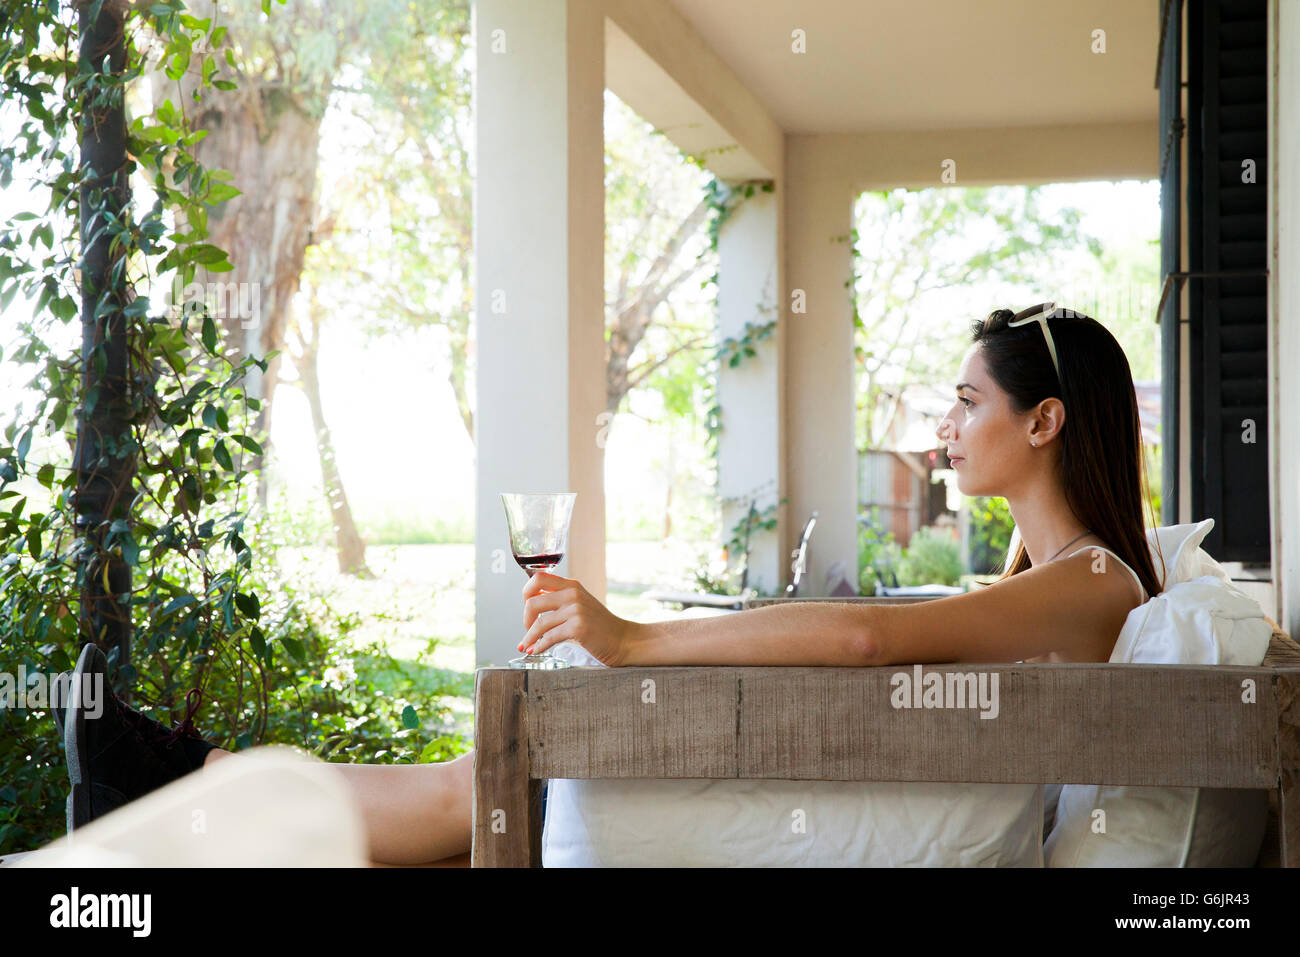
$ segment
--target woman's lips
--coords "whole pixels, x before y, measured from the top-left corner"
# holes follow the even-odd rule
[[[956,467],[959,463],[964,462],[964,457],[950,457],[950,462],[953,467]]]

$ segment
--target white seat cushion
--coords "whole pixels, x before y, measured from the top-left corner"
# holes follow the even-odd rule
[[[1039,784],[798,781],[743,779],[596,780],[554,779],[549,781],[542,843],[543,867],[644,866],[1042,866],[1043,791]],[[551,650],[573,664],[599,666],[598,661],[573,642],[562,642]]]

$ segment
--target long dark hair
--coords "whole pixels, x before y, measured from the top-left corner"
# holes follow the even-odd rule
[[[972,326],[972,341],[978,344],[992,379],[1009,395],[1016,412],[1025,412],[1051,396],[1060,399],[1066,411],[1060,439],[1059,469],[1067,504],[1078,520],[1099,537],[1136,572],[1150,599],[1162,591],[1163,572],[1158,578],[1144,530],[1143,508],[1146,476],[1138,407],[1130,367],[1121,346],[1104,326],[1092,318],[1061,307],[1047,315],[1060,366],[1059,379],[1038,321],[1011,328],[1008,323],[1040,312],[1051,304],[1043,303],[1017,313],[1000,308]],[[1022,539],[1001,577],[1008,577],[1032,567]]]

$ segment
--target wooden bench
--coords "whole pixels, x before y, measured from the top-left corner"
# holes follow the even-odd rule
[[[1121,664],[944,664],[923,666],[923,672],[982,672],[999,675],[999,715],[983,721],[975,709],[896,709],[890,704],[891,675],[916,667],[594,667],[541,671],[483,668],[476,672],[472,866],[541,866],[542,782],[552,778],[762,778],[796,780],[1017,782],[1270,789],[1273,794],[1270,825],[1258,865],[1300,867],[1300,646],[1278,630],[1261,667]],[[655,704],[642,703],[645,681],[654,681]],[[1253,681],[1255,701],[1243,703],[1245,683]],[[789,600],[756,598],[749,607]]]

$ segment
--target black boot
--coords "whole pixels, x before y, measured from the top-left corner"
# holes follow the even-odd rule
[[[106,657],[98,647],[89,643],[83,650],[66,686],[67,708],[54,707],[55,719],[63,734],[71,789],[67,802],[67,827],[69,832],[202,766],[208,752],[218,745],[203,739],[191,722],[203,695],[197,688],[187,696],[187,714],[183,723],[172,730],[124,704],[109,687]]]

